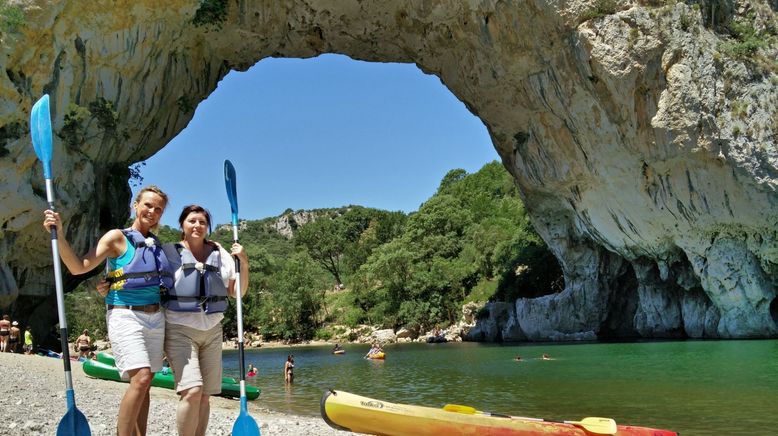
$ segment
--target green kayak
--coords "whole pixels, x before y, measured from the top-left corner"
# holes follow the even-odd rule
[[[98,352],[96,356],[97,357],[97,361],[105,364],[111,366],[115,366],[115,359],[113,355],[107,352]],[[222,377],[222,384],[235,384],[239,382],[234,378],[224,376],[226,377]],[[167,369],[163,368],[163,372]]]
[[[83,370],[88,376],[108,380],[126,382],[120,378],[118,368],[99,361],[89,360],[85,360],[82,366]],[[170,389],[174,389],[174,377],[172,373],[164,374],[160,372],[154,374],[152,381],[152,386]],[[240,398],[240,385],[236,383],[222,383],[222,391],[220,396],[231,398]],[[246,385],[246,396],[248,400],[253,400],[259,397],[260,390],[254,386]]]

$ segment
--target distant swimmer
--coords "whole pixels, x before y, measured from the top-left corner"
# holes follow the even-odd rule
[[[543,353],[541,358],[543,359],[541,360],[551,360],[551,358],[548,354],[544,353]]]
[[[522,359],[520,355],[516,355],[514,359],[516,361],[522,361]]]

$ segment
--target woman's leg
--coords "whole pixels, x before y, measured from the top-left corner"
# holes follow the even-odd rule
[[[116,365],[124,379],[129,376],[130,383],[120,404],[117,422],[117,432],[119,436],[129,436],[134,434],[136,427],[143,436],[146,432],[150,398],[149,391],[154,372],[161,369],[164,334],[164,314],[137,312],[125,309],[114,309],[107,312],[108,332],[116,360]]]
[[[202,388],[197,386],[178,393],[180,396],[176,414],[178,432],[179,436],[195,436],[200,425],[199,422],[202,417],[200,413],[202,400]],[[205,418],[205,424],[207,427],[207,414]]]
[[[146,435],[147,431],[148,416],[149,412],[150,404],[150,389],[147,389],[143,400],[141,406],[136,422],[136,426],[141,436]],[[152,380],[154,374],[152,372]]]
[[[210,401],[210,395],[203,394],[200,401],[199,418],[196,432],[196,436],[205,436],[207,428],[209,422],[210,406],[209,399]]]
[[[137,422],[139,428],[142,421],[142,434],[145,434],[146,423],[148,415],[149,397],[149,390],[153,376],[149,367],[129,370],[130,380],[130,384],[121,401],[117,421],[117,432],[118,436],[133,436]],[[145,416],[141,417],[142,411]]]

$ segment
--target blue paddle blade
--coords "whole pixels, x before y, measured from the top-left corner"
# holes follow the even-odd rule
[[[83,413],[76,408],[75,405],[73,390],[71,389],[66,391],[66,397],[68,409],[66,413],[60,421],[57,428],[56,436],[91,436],[91,431],[87,420]]]
[[[234,167],[229,160],[225,160],[224,165],[224,172],[225,182],[228,199],[230,203],[232,215],[232,224],[237,227],[238,223],[238,206],[236,188],[236,175]]]
[[[260,436],[260,431],[257,423],[248,413],[245,408],[242,408],[240,413],[233,426],[232,431],[232,436]],[[243,401],[245,396],[240,399]]]
[[[52,138],[50,110],[49,105],[49,98],[48,94],[44,94],[33,106],[31,113],[30,130],[34,149],[36,154],[43,164],[44,168],[44,179],[51,179]]]

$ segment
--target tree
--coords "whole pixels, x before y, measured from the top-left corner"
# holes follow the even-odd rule
[[[345,235],[346,228],[341,221],[328,218],[321,218],[313,222],[300,227],[295,236],[295,242],[299,245],[304,246],[307,250],[310,257],[331,274],[335,280],[338,286],[342,284],[341,273],[341,259],[346,248],[348,240]]]
[[[324,300],[325,286],[321,279],[310,266],[313,262],[307,253],[299,252],[286,262],[271,278],[272,287],[269,291],[269,303],[261,318],[262,329],[268,336],[288,340],[307,339],[312,337],[320,322],[319,316]]]

